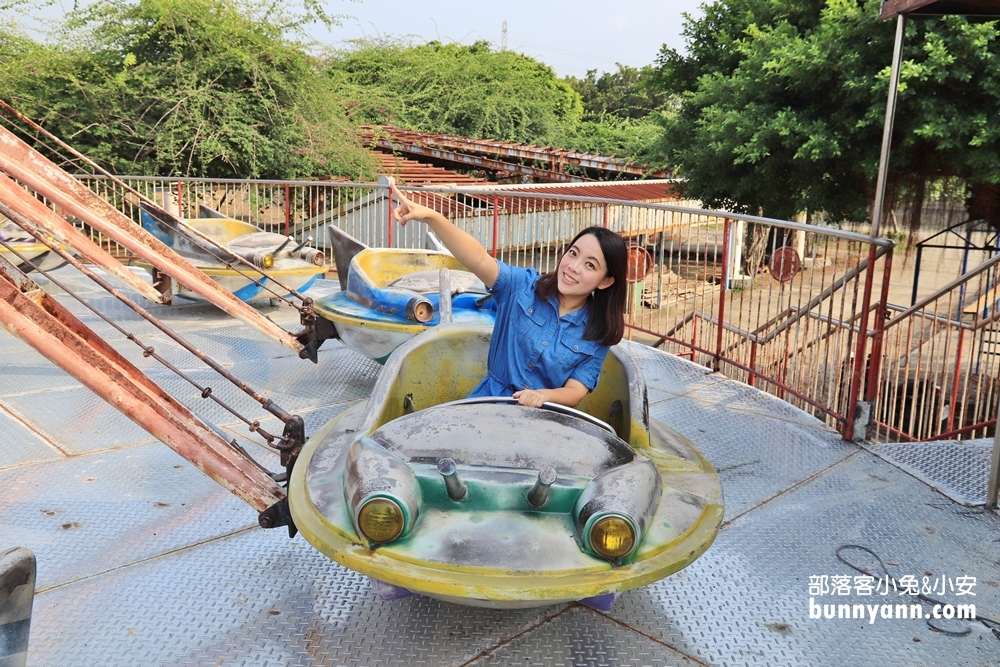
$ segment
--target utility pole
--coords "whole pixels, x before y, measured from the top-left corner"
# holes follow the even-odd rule
[[[508,21],[504,20],[502,26],[502,33],[501,50],[507,50],[507,22]]]

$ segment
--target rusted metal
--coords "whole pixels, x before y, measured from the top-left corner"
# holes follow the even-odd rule
[[[1,173],[0,176],[0,213],[16,223],[27,232],[32,233],[33,226],[43,230],[61,242],[73,248],[91,262],[103,268],[146,298],[155,303],[161,303],[163,299],[159,291],[141,279],[88,237]]]
[[[392,141],[422,146],[432,146],[470,153],[481,153],[502,159],[506,158],[548,163],[553,174],[562,174],[564,164],[617,174],[628,174],[637,176],[660,177],[669,174],[664,171],[652,172],[641,165],[635,165],[624,159],[577,151],[538,146],[488,139],[477,139],[459,136],[407,130],[391,126],[362,126],[362,136],[366,143],[376,138],[376,129],[380,135],[389,137]]]
[[[449,150],[440,149],[403,140],[399,141],[382,138],[373,138],[370,145],[395,152],[403,152],[426,157],[460,164],[468,168],[480,168],[515,174],[520,174],[555,182],[575,182],[591,180],[583,177],[564,174],[554,171],[477,156],[464,154]]]
[[[207,276],[170,248],[127,218],[108,203],[20,140],[5,128],[0,128],[0,169],[108,237],[114,240],[164,273],[179,281],[217,307],[249,324],[292,350],[299,352],[303,347],[293,336],[279,327],[248,305],[221,289]]]
[[[220,484],[260,512],[284,499],[284,492],[266,471],[239,451],[164,391],[36,284],[0,257],[0,321],[7,330],[30,345]]]
[[[875,322],[873,327],[871,360],[865,389],[864,400],[871,403],[876,399],[878,392],[878,384],[881,372],[884,334],[888,310],[888,298],[893,256],[893,249],[889,248],[885,255],[880,297],[875,312]],[[874,418],[874,409],[871,414]]]
[[[231,373],[217,362],[203,353],[153,315],[133,301],[126,295],[56,245],[43,238],[39,240],[60,256],[68,263],[170,338],[260,404],[272,414],[287,423],[293,417]],[[212,389],[203,387],[155,353],[151,348],[146,348],[138,339],[74,294],[56,278],[49,276],[50,280],[67,293],[76,298],[128,338],[146,349],[144,353],[155,358],[175,373],[195,386],[202,394],[202,398],[209,398],[251,426],[250,421],[212,394]],[[254,431],[263,436],[272,446],[276,446],[275,438],[266,431],[258,427],[254,427]]]
[[[383,173],[395,178],[400,185],[486,185],[490,183],[487,179],[475,177],[403,157],[395,154],[378,151],[373,151],[374,156],[379,162]]]
[[[867,339],[868,322],[873,282],[873,273],[870,269],[865,275],[860,327],[861,331],[857,336],[857,344],[846,412],[847,421],[845,425],[844,440],[850,440],[854,439],[854,417],[856,413],[858,399],[861,395],[861,386],[866,361]],[[868,266],[873,267],[876,260],[876,249],[874,245],[869,248]]]

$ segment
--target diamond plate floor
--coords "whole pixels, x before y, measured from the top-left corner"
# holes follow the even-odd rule
[[[40,566],[28,664],[41,666],[88,665],[574,665],[1000,665],[1000,641],[977,622],[965,638],[933,632],[921,619],[810,619],[809,586],[812,577],[856,575],[834,555],[841,544],[862,544],[882,554],[894,576],[976,577],[975,598],[940,595],[948,603],[974,602],[980,615],[1000,619],[1000,519],[995,513],[956,504],[923,482],[871,453],[843,441],[825,425],[786,403],[678,358],[630,343],[625,347],[647,377],[651,414],[689,436],[719,469],[726,498],[726,522],[715,543],[697,562],[664,581],[624,594],[610,614],[571,604],[518,612],[467,608],[416,596],[386,603],[376,597],[368,580],[327,560],[301,539],[259,529],[252,511],[14,338],[0,333],[0,550],[21,545],[34,549]],[[324,345],[318,366],[299,359],[205,305],[151,309],[279,405],[302,415],[310,432],[369,393],[380,368],[334,342]],[[275,457],[220,407],[195,398],[191,388],[118,342],[114,343],[197,412],[226,430],[272,467]],[[95,290],[86,294],[184,368],[198,368],[180,348]],[[191,373],[275,433],[280,423],[202,370]],[[261,310],[289,329],[297,322],[292,309],[266,306]],[[874,598],[826,595],[817,602],[862,604]],[[103,332],[113,331],[91,314],[84,316]],[[79,275],[64,269],[58,274],[76,285]],[[925,455],[943,465],[946,450]],[[318,289],[336,290],[335,282],[323,281]]]

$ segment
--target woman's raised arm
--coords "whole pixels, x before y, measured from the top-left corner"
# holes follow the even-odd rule
[[[495,282],[498,274],[498,265],[475,238],[457,227],[441,214],[427,207],[413,202],[397,189],[390,177],[390,186],[392,194],[400,203],[394,210],[394,218],[405,226],[411,219],[425,222],[455,257],[460,262],[481,280],[490,289]]]

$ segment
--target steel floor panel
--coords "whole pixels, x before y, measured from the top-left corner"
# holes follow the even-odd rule
[[[301,537],[289,541],[284,532],[255,529],[197,545],[37,595],[28,665],[170,666],[237,665],[395,665],[436,667],[463,664],[483,652],[537,624],[551,609],[511,611],[471,609],[416,596],[384,603],[375,594],[369,580],[334,563],[311,548]]]
[[[690,659],[668,646],[633,631],[608,617],[578,605],[573,605],[532,631],[499,646],[482,658],[471,662],[469,666],[482,667],[489,665],[519,665],[543,667],[612,667],[632,665],[644,667],[694,667],[700,663]]]
[[[707,368],[680,357],[673,356],[637,343],[626,342],[624,346],[633,362],[640,368],[646,380],[648,389],[648,400],[652,403],[682,395],[726,381],[726,377]]]
[[[28,428],[19,420],[7,412],[0,406],[0,450],[0,470],[11,466],[63,457],[63,453],[58,450],[52,443]]]
[[[959,441],[944,441],[867,445],[869,451],[908,472],[955,501],[970,506],[985,506],[994,441],[990,439]]]
[[[861,451],[809,483],[724,527],[713,546],[695,563],[670,578],[624,595],[610,615],[625,625],[712,665],[938,665],[981,667],[1000,664],[1000,641],[977,622],[967,637],[953,637],[932,631],[923,620],[909,619],[809,619],[809,585],[811,576],[859,575],[838,560],[834,552],[842,544],[864,545],[884,557],[893,576],[976,577],[975,598],[938,595],[945,603],[975,602],[979,615],[1000,620],[1000,516],[957,506],[905,473],[867,453]],[[881,604],[883,596],[852,596],[817,596],[817,603]],[[873,568],[876,561],[855,550],[843,554],[857,563]],[[894,604],[900,596],[890,590],[888,597]]]
[[[79,454],[151,441],[150,435],[108,403],[83,386],[47,392],[43,391],[6,397],[3,401],[6,408],[38,432],[72,454]]]
[[[732,519],[782,493],[853,453],[858,448],[845,442],[831,429],[808,426],[759,413],[738,411],[707,401],[682,396],[650,405],[650,416],[662,421],[689,438],[714,465],[722,480],[726,520]]]
[[[153,557],[224,533],[256,525],[256,513],[164,445],[156,443],[0,471],[0,551],[19,545],[29,545],[38,559],[38,590],[42,590],[103,572],[140,559]]]
[[[0,355],[0,398],[38,392],[49,392],[74,388],[82,386],[78,381],[32,348],[28,347],[23,350],[3,351]],[[0,339],[13,337],[4,331],[0,335]]]

